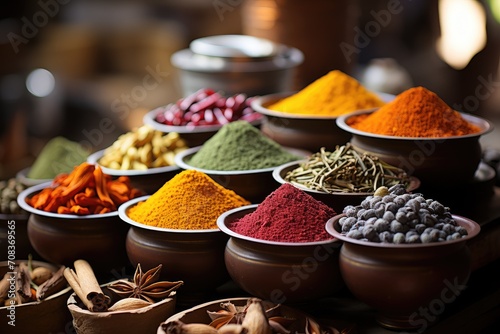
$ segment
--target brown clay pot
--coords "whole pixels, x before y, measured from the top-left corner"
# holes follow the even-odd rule
[[[190,304],[204,298],[206,294],[213,293],[218,286],[224,283],[229,279],[223,259],[224,249],[228,237],[217,229],[207,230],[179,230],[160,228],[138,223],[130,219],[126,214],[128,208],[147,198],[147,196],[135,199],[123,204],[119,209],[120,217],[129,228],[126,240],[126,252],[131,263],[135,266],[140,263],[143,268],[154,267],[161,263],[162,267],[161,277],[166,280],[172,281],[183,280],[184,284],[177,294],[179,304]]]
[[[348,238],[340,233],[340,227],[337,221],[344,215],[338,215],[327,222],[326,229],[333,236],[343,241],[339,259],[340,271],[347,286],[357,299],[375,308],[378,312],[377,320],[382,326],[392,329],[409,329],[418,330],[428,326],[439,317],[447,305],[455,300],[466,286],[471,270],[471,259],[467,241],[479,234],[480,228],[478,224],[466,218],[454,215],[455,221],[466,229],[468,233],[467,237],[457,240],[424,244],[393,244],[369,242]]]
[[[232,279],[244,290],[254,296],[277,303],[290,303],[307,301],[331,295],[343,287],[338,265],[339,243],[334,239],[320,242],[298,243],[273,242],[252,238],[237,234],[228,228],[227,224],[254,211],[257,205],[250,205],[228,211],[220,216],[218,220],[218,225],[220,229],[231,237],[227,243],[224,258],[227,269]]]
[[[328,150],[334,150],[336,145],[343,145],[350,139],[351,135],[346,131],[339,128],[336,124],[336,117],[328,116],[301,115],[274,111],[266,108],[270,105],[280,100],[293,94],[294,93],[277,93],[256,98],[252,103],[252,108],[256,111],[264,115],[261,127],[261,131],[267,136],[283,146],[298,148],[314,152],[319,151],[323,146]]]

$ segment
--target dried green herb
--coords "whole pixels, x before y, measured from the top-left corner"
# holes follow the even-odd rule
[[[299,167],[287,173],[284,179],[292,184],[314,190],[323,191],[329,193],[341,192],[372,193],[380,186],[390,187],[397,184],[402,184],[406,186],[410,183],[410,178],[403,169],[391,165],[372,155],[358,152],[349,143],[343,146],[337,146],[333,152],[326,151],[324,147],[318,152],[310,156],[306,161],[301,163]]]

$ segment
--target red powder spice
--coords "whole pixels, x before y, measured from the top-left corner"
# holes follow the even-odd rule
[[[239,234],[259,239],[280,242],[296,242],[294,243],[321,241],[332,239],[332,236],[326,232],[325,227],[327,220],[336,215],[335,211],[323,203],[315,199],[305,192],[287,183],[285,183],[272,193],[265,198],[257,207],[255,211],[246,215],[240,219],[231,223],[228,227],[233,231]]]

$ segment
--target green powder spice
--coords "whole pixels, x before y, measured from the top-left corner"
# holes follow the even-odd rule
[[[280,145],[264,135],[256,128],[246,121],[236,121],[224,125],[216,134],[206,141],[197,153],[193,155],[188,163],[194,167],[210,170],[220,170],[224,171],[237,170],[249,170],[275,167],[288,162],[303,158],[284,150]]]
[[[52,179],[57,175],[61,173],[70,173],[74,167],[86,161],[89,154],[79,143],[71,141],[63,137],[55,137],[46,144],[31,167],[27,177],[35,179]]]

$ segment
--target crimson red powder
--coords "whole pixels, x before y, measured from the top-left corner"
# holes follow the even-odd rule
[[[326,232],[325,227],[327,220],[336,215],[335,211],[323,203],[315,199],[305,192],[287,183],[285,183],[272,193],[265,198],[257,207],[255,211],[246,215],[240,219],[231,223],[228,227],[233,231],[239,234],[259,239],[280,242],[307,242],[322,241],[334,238]]]

